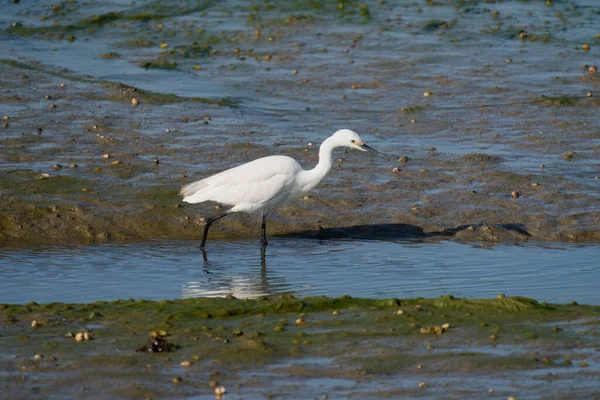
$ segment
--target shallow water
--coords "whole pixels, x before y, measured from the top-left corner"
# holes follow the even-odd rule
[[[50,246],[31,249],[0,249],[0,303],[87,302],[125,298],[164,299],[231,295],[242,298],[289,293],[299,296],[319,295],[388,298],[434,297],[449,294],[459,297],[476,298],[494,297],[499,294],[528,296],[540,301],[563,303],[571,301],[588,304],[600,304],[600,294],[596,288],[600,278],[600,246],[559,245],[548,247],[532,244],[517,246],[502,245],[486,249],[452,242],[428,243],[286,239],[272,238],[267,249],[265,263],[261,263],[260,248],[257,241],[213,241],[209,243],[205,262],[197,242],[166,242],[63,247]]]

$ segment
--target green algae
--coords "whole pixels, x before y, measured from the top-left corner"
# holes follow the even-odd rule
[[[142,37],[139,38],[131,39],[120,42],[115,44],[116,47],[122,47],[143,48],[151,47],[155,46],[155,42],[152,41],[146,38],[140,38]]]
[[[121,57],[121,54],[116,52],[108,52],[104,53],[101,53],[99,56],[103,59],[109,60],[112,59],[116,59]]]
[[[389,346],[388,340],[405,341],[409,346],[425,348],[432,337],[418,333],[420,327],[432,323],[450,323],[450,329],[438,337],[437,343],[469,340],[484,343],[492,331],[498,342],[525,345],[530,342],[538,346],[544,343],[555,345],[557,340],[568,340],[574,331],[555,333],[547,325],[573,320],[583,322],[600,312],[600,307],[576,305],[545,305],[524,297],[508,297],[501,299],[467,300],[446,296],[435,299],[369,299],[346,296],[337,298],[321,297],[294,298],[288,295],[261,299],[210,298],[152,301],[127,299],[110,302],[101,301],[87,304],[38,303],[32,302],[25,305],[0,304],[0,332],[4,342],[19,355],[42,351],[60,359],[78,363],[85,362],[86,368],[128,368],[153,363],[156,367],[170,362],[170,358],[199,360],[199,364],[244,367],[266,365],[288,357],[320,357],[346,353],[350,343],[355,349],[345,362],[368,374],[387,374],[408,370],[418,363],[430,365],[444,363],[451,359],[465,370],[526,370],[540,368],[546,364],[525,355],[494,356],[476,351],[438,352],[398,356],[394,354],[375,354]],[[135,352],[151,332],[156,332],[178,348],[169,359],[158,360]],[[74,339],[64,337],[66,332],[89,331],[93,341],[70,344]],[[488,327],[483,320],[494,320],[494,327]],[[39,321],[39,328],[30,328],[33,320]],[[302,324],[292,322],[302,316]],[[397,313],[398,309],[406,310],[402,316]],[[118,353],[113,352],[115,345],[120,349]],[[539,329],[531,328],[535,321]]]
[[[177,67],[177,63],[174,61],[165,60],[161,60],[159,59],[160,60],[141,61],[137,64],[142,68],[147,69],[163,69],[165,70],[174,69]]]
[[[567,107],[576,105],[580,99],[587,99],[587,97],[575,96],[570,96],[564,95],[562,96],[544,96],[534,101],[541,103],[545,105],[557,107]]]
[[[457,22],[456,20],[450,21],[446,21],[435,19],[430,19],[425,22],[422,27],[422,30],[426,32],[431,32],[436,31],[442,29],[444,30],[452,28]]]

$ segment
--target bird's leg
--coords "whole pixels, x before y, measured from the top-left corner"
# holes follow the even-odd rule
[[[263,248],[267,246],[268,244],[268,242],[266,236],[266,222],[267,216],[268,215],[264,214],[262,216],[262,223],[261,232],[262,230],[261,239],[261,243]]]
[[[204,248],[210,226],[216,221],[228,215],[228,213],[224,213],[224,214],[214,217],[209,218],[206,220],[204,230],[200,247]]]
[[[266,268],[266,248],[263,244],[261,247],[261,275]]]

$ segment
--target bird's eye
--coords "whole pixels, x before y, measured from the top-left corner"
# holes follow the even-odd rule
[[[351,143],[355,144],[353,143],[357,142],[355,140],[351,140]]]

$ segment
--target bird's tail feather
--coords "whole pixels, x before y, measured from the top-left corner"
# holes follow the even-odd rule
[[[193,182],[182,187],[180,191],[180,194],[185,197],[191,196],[203,188],[207,186],[207,184],[204,180],[200,180],[200,181]]]

